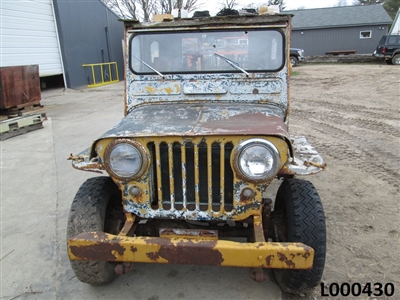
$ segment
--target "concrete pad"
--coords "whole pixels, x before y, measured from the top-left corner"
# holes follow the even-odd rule
[[[76,154],[90,146],[91,142],[118,122],[123,116],[123,103],[124,85],[120,83],[94,89],[86,89],[81,91],[56,89],[42,92],[42,103],[49,119],[43,123],[45,128],[19,136],[1,142],[1,248],[0,255],[1,273],[0,300],[21,299],[223,299],[281,299],[281,289],[270,279],[263,283],[257,283],[249,278],[247,268],[210,267],[179,265],[136,264],[132,272],[119,277],[109,286],[95,287],[79,282],[76,278],[70,266],[66,251],[66,232],[67,218],[73,198],[80,185],[89,177],[98,176],[94,173],[84,172],[73,169],[67,158],[70,153]]]

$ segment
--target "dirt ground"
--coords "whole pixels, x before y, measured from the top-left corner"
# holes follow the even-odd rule
[[[399,198],[400,134],[400,67],[381,64],[373,65],[330,65],[301,65],[295,68],[295,72],[291,79],[291,109],[290,129],[291,135],[305,135],[322,155],[328,165],[327,171],[307,178],[317,187],[324,206],[327,228],[327,256],[323,280],[326,286],[334,282],[341,283],[358,283],[362,284],[380,282],[384,284],[391,282],[395,285],[396,293],[391,299],[400,299],[400,268],[398,262],[400,250],[399,236],[400,228]],[[302,299],[329,299],[321,296],[319,287],[311,294]],[[360,299],[375,299],[364,295]],[[287,294],[287,299],[296,299]],[[381,299],[386,297],[375,297]]]
[[[327,227],[327,258],[322,282],[327,286],[333,283],[393,283],[397,292],[391,298],[362,295],[358,297],[322,297],[319,286],[309,294],[301,297],[282,294],[272,277],[263,283],[256,283],[249,278],[247,270],[240,268],[176,265],[136,264],[133,271],[116,279],[110,286],[97,287],[83,284],[76,279],[68,261],[65,242],[67,219],[72,199],[82,182],[95,174],[74,170],[66,159],[71,152],[75,154],[89,146],[91,142],[118,122],[123,116],[123,82],[95,89],[42,91],[42,101],[48,117],[42,129],[1,142],[0,245],[0,300],[25,299],[221,299],[312,299],[389,299],[400,300],[400,269],[399,265],[400,241],[400,199],[399,195],[400,137],[400,68],[383,64],[302,64],[296,67],[290,83],[292,104],[290,127],[291,135],[305,135],[325,159],[328,166],[326,171],[304,178],[313,182],[319,192],[325,210]]]

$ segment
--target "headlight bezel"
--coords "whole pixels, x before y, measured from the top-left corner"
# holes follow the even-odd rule
[[[143,176],[143,175],[148,168],[148,156],[147,152],[142,144],[135,140],[127,139],[116,139],[109,143],[106,148],[104,152],[104,166],[106,171],[113,177],[119,180],[124,181],[129,181],[137,179]],[[113,151],[117,146],[122,144],[126,144],[135,148],[139,152],[141,160],[141,166],[138,171],[134,174],[130,176],[122,176],[114,171],[111,165],[110,157]]]
[[[253,138],[251,139],[245,140],[239,143],[237,147],[235,147],[234,151],[232,164],[236,173],[238,177],[248,182],[257,183],[261,183],[266,182],[275,178],[281,167],[281,159],[280,154],[277,148],[273,143],[268,140],[260,138]],[[270,153],[272,155],[273,161],[271,170],[264,175],[259,177],[254,176],[250,176],[242,169],[241,165],[240,160],[244,152],[245,151],[254,146],[260,146],[266,148]]]

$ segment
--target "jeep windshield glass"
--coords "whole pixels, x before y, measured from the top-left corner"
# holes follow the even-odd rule
[[[154,74],[155,69],[162,74],[185,73],[217,73],[248,72],[264,72],[280,70],[284,64],[284,38],[282,33],[278,30],[242,30],[206,31],[178,31],[158,33],[139,33],[132,38],[130,49],[131,53],[130,65],[135,74]],[[227,59],[233,63],[227,63]]]

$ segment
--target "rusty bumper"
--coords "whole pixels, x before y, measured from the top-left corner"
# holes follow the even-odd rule
[[[283,243],[267,242],[243,243],[224,240],[201,238],[163,237],[130,237],[114,235],[101,232],[90,232],[80,234],[68,240],[68,252],[70,260],[85,260],[119,262],[135,262],[206,265],[252,267],[295,269],[308,269],[312,267],[314,255],[314,249],[301,243]]]

